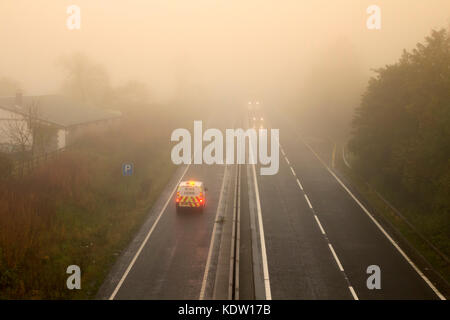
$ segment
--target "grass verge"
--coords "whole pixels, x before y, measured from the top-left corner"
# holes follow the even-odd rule
[[[0,299],[89,299],[94,297],[115,259],[126,246],[145,218],[148,211],[176,169],[170,160],[170,144],[166,142],[170,136],[166,121],[159,119],[155,123],[155,114],[149,118],[141,116],[135,119],[125,119],[120,125],[100,134],[96,133],[85,136],[74,146],[22,179],[0,181]],[[68,265],[78,265],[81,269],[81,290],[67,290],[66,281],[69,276],[66,272]],[[122,176],[123,163],[134,163],[134,175],[127,177]]]
[[[445,223],[445,217],[435,214],[425,214],[416,206],[412,204],[400,203],[400,200],[396,201],[394,209],[381,198],[378,192],[382,193],[389,199],[393,197],[385,190],[376,190],[371,186],[359,175],[353,170],[348,168],[341,157],[336,157],[336,167],[357,190],[365,199],[375,211],[379,215],[387,222],[396,233],[397,237],[407,244],[415,251],[414,253],[424,260],[426,270],[431,268],[436,274],[439,279],[448,290],[450,279],[450,267],[448,260],[430,246],[433,246],[446,256],[449,247],[448,219]],[[401,212],[402,218],[396,211],[397,208]]]

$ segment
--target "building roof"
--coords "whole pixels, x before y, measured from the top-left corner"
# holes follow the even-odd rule
[[[73,101],[66,97],[58,95],[44,95],[42,96],[25,96],[21,97],[22,102],[20,107],[16,105],[16,97],[0,97],[0,107],[7,110],[18,113],[26,113],[27,108],[35,102],[37,106],[39,119],[62,127],[68,127],[86,123],[118,118],[122,112],[91,107]]]

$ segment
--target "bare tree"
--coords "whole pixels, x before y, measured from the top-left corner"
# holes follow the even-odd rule
[[[0,128],[2,133],[7,139],[14,149],[19,151],[25,153],[30,145],[32,144],[32,135],[28,123],[25,116],[21,114],[12,113],[11,118],[6,120],[2,120],[6,123]]]
[[[39,120],[38,101],[34,100],[25,108],[17,112],[11,112],[11,118],[4,120],[5,124],[0,127],[2,133],[13,147],[13,151],[19,151],[23,157],[27,151],[33,151],[34,143],[33,144],[36,134],[36,130],[39,125]]]

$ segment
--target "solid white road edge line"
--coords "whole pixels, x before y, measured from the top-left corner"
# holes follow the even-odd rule
[[[428,278],[423,273],[406,254],[395,241],[385,230],[366,208],[335,174],[323,161],[309,145],[300,137],[301,140],[322,164],[328,171],[338,182],[342,187],[353,199],[360,207],[372,221],[391,243],[410,265],[427,284],[441,300],[446,300],[445,296],[442,294],[440,292]]]
[[[225,180],[228,166],[226,164],[225,166],[224,173],[222,182],[221,189],[217,206],[216,215],[215,217],[213,230],[210,242],[206,264],[200,293],[199,300],[204,300],[204,296],[205,294],[207,281],[209,273],[211,259],[216,230],[217,228],[217,222],[221,206],[223,194],[225,184]]]
[[[349,289],[354,299],[355,300],[359,300],[359,299],[353,287],[351,286],[349,286]]]
[[[256,199],[257,210],[258,216],[258,221],[260,238],[263,267],[263,271],[264,281],[266,300],[272,300],[271,294],[270,281],[269,277],[267,257],[263,226],[260,200],[258,184],[257,182],[255,165],[253,163],[252,165],[253,179],[254,183]]]
[[[190,166],[190,164],[188,164],[185,169],[182,175],[176,184],[175,187],[170,194],[166,202],[145,238],[132,260],[126,270],[109,299],[109,300],[113,300],[123,283],[130,271],[134,265],[141,252],[155,228],[168,205],[172,198],[172,196],[175,192],[179,184],[184,177]]]

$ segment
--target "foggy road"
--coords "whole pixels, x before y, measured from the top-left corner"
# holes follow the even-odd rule
[[[240,172],[237,165],[192,165],[180,167],[150,212],[147,220],[128,248],[119,258],[97,296],[102,299],[232,299],[230,288],[242,299],[436,299],[444,297],[382,227],[358,198],[328,167],[328,159],[324,161],[300,135],[294,123],[274,112],[264,115],[267,126],[280,129],[280,165],[278,175],[259,176],[259,165],[241,165]],[[203,181],[208,189],[206,210],[202,213],[194,212],[175,213],[174,193],[177,182],[193,178]],[[379,266],[381,273],[381,289],[369,290],[366,283],[369,276],[365,270],[372,265]],[[244,115],[215,115],[215,121],[209,125],[231,126],[238,123]],[[236,212],[239,212],[240,225],[236,231]],[[233,248],[237,242],[239,251]]]
[[[450,0],[405,0],[368,2],[359,0],[289,1],[181,1],[112,1],[0,0],[0,36],[5,42],[0,54],[0,300],[127,300],[155,300],[165,316],[201,315],[207,304],[222,306],[217,314],[278,316],[280,304],[300,310],[299,300],[447,300],[450,293]]]
[[[337,176],[332,175],[317,154],[304,143],[294,126],[285,119],[278,118],[274,112],[272,126],[282,128],[280,170],[277,176],[260,176],[259,180],[267,247],[273,299],[438,299],[440,294],[435,288],[431,288],[426,279],[415,270],[416,266],[400,253],[397,243],[389,239],[380,228],[356,201],[358,196],[346,190]],[[372,265],[380,266],[381,273],[381,289],[369,290],[366,284],[368,276],[366,269]]]

